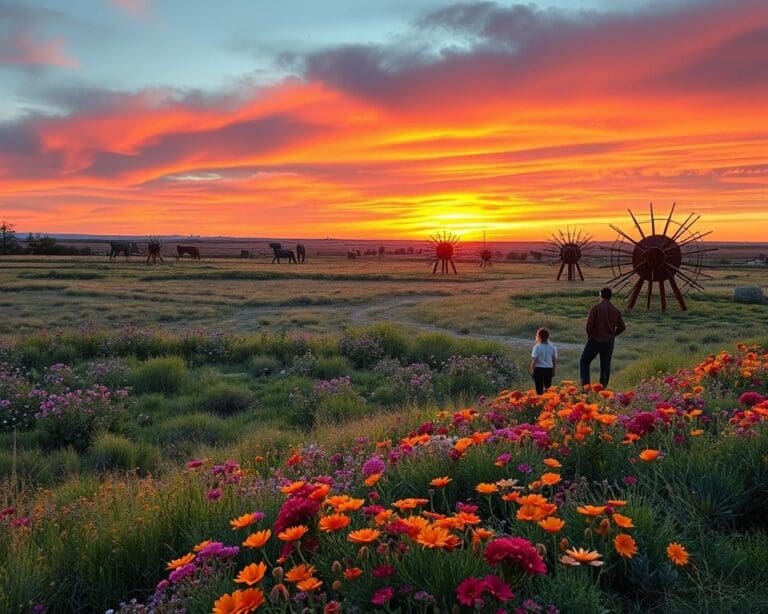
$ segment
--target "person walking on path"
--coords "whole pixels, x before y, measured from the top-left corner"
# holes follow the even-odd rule
[[[537,394],[541,394],[552,385],[552,381],[557,361],[557,347],[549,342],[549,331],[544,328],[539,328],[536,334],[536,343],[532,350],[531,357],[530,373],[533,377]]]
[[[620,311],[611,303],[612,291],[609,287],[600,289],[600,301],[590,309],[586,325],[587,341],[580,359],[580,381],[582,386],[590,384],[590,365],[598,354],[600,358],[600,373],[599,382],[603,387],[607,387],[609,381],[615,337],[621,334],[626,328]]]

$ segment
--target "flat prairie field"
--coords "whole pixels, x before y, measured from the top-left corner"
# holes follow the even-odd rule
[[[575,379],[586,314],[598,292],[611,279],[611,268],[584,268],[585,282],[556,281],[557,266],[530,262],[495,262],[491,268],[479,268],[474,260],[457,261],[458,275],[433,275],[429,258],[373,257],[351,261],[339,256],[310,257],[305,264],[273,264],[266,260],[213,259],[196,262],[166,258],[165,264],[147,266],[140,257],[110,261],[103,257],[11,257],[0,259],[0,334],[9,337],[95,326],[111,329],[128,326],[177,332],[198,330],[232,333],[282,333],[329,334],[382,321],[418,331],[441,332],[464,337],[494,340],[509,346],[524,365],[537,327],[548,327],[561,355],[559,378]],[[768,306],[732,302],[733,288],[747,285],[768,286],[768,267],[724,266],[707,270],[706,292],[687,294],[688,312],[681,312],[672,296],[667,313],[661,313],[656,292],[650,310],[645,309],[645,290],[634,310],[626,311],[626,293],[613,301],[624,311],[628,330],[617,343],[614,364],[617,382],[676,364],[742,339],[768,336]]]

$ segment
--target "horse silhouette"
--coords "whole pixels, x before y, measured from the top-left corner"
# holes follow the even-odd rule
[[[139,255],[139,250],[136,242],[122,241],[114,241],[110,243],[109,259],[112,260],[119,254],[124,254],[126,259],[128,259],[129,255]]]
[[[195,246],[177,245],[177,254],[176,258],[178,260],[185,255],[189,255],[192,260],[200,260],[200,254],[199,249]]]
[[[304,244],[297,244],[296,249],[296,256],[298,263],[304,263],[306,259],[306,250]]]
[[[283,249],[281,243],[270,243],[269,246],[273,251],[274,255],[272,263],[280,263],[281,259],[284,258],[288,259],[289,263],[297,263],[296,258],[293,250]]]

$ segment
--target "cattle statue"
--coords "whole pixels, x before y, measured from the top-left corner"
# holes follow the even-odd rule
[[[139,250],[136,242],[122,241],[112,241],[110,244],[109,260],[113,260],[118,254],[124,254],[126,259],[128,259],[129,255],[139,255]]]
[[[297,244],[296,249],[296,256],[298,263],[304,263],[306,259],[306,250],[304,244]]]
[[[177,245],[177,254],[176,258],[178,260],[185,255],[189,255],[192,260],[200,260],[200,254],[199,249],[195,246]]]
[[[280,263],[281,259],[284,258],[288,259],[289,263],[297,263],[296,258],[293,250],[283,249],[281,243],[270,243],[269,246],[273,251],[274,255],[272,263]]]

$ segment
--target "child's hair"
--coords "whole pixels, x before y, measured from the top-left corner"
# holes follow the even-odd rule
[[[537,330],[536,337],[537,342],[542,343],[548,343],[549,338],[550,334],[547,328],[541,328]]]

